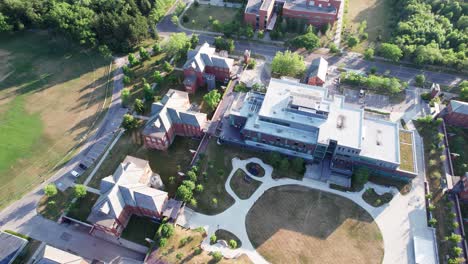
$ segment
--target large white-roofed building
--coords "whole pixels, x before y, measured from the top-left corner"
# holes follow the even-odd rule
[[[388,176],[409,179],[415,177],[416,169],[412,163],[413,170],[400,170],[400,129],[397,123],[365,117],[364,110],[344,105],[344,96],[329,97],[326,88],[299,83],[298,81],[272,78],[265,95],[251,92],[240,96],[232,105],[229,114],[231,126],[238,129],[241,135],[242,144],[265,150],[280,152],[287,155],[300,157],[310,161],[327,161],[332,171],[345,175],[351,175],[353,166],[358,164],[366,166]],[[239,143],[239,139],[230,140],[229,136],[221,135],[222,141]]]

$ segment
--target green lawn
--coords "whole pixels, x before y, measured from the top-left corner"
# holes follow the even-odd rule
[[[121,237],[125,239],[139,244],[145,246],[149,246],[148,242],[145,241],[145,238],[153,239],[158,228],[160,224],[147,217],[132,215],[126,227],[123,231]]]
[[[0,148],[4,151],[0,151],[0,208],[4,207],[50,176],[55,165],[65,161],[66,153],[72,149],[89,130],[91,125],[102,116],[103,100],[111,94],[108,90],[109,63],[92,50],[84,50],[59,37],[49,35],[44,31],[32,32],[26,31],[13,34],[0,34],[0,95]]]
[[[188,23],[183,23],[184,26],[188,28],[197,30],[214,31],[212,24],[212,21],[218,20],[220,24],[229,23],[235,20],[238,13],[239,9],[206,5],[199,5],[199,7],[192,6],[186,11],[185,15],[187,15],[189,19]]]
[[[63,192],[59,191],[56,195],[50,198],[44,195],[40,200],[36,211],[44,217],[53,221],[57,221],[65,210],[70,204],[73,198],[73,188],[69,188]]]
[[[93,206],[99,197],[100,196],[96,194],[91,192],[88,192],[85,197],[76,200],[74,204],[71,207],[67,215],[68,216],[83,222],[87,222],[87,218],[89,215],[91,211]]]
[[[250,179],[248,183],[244,178],[248,175],[241,169],[238,169],[234,174],[230,182],[230,186],[240,199],[248,199],[258,188],[261,184],[261,182],[253,179]]]

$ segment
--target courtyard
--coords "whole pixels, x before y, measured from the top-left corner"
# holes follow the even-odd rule
[[[187,16],[189,21],[184,22],[182,17],[181,22],[183,26],[187,28],[196,30],[213,31],[219,31],[219,29],[213,26],[213,22],[217,21],[220,26],[225,23],[229,23],[235,20],[238,13],[239,9],[207,5],[198,5],[200,6],[191,5],[187,10],[183,16],[183,17]]]
[[[257,201],[247,214],[246,219],[247,232],[250,240],[258,252],[268,261],[272,263],[285,263],[289,261],[296,263],[381,263],[383,258],[383,240],[379,228],[370,215],[362,208],[350,200],[336,195],[295,185],[286,185],[267,190]]]

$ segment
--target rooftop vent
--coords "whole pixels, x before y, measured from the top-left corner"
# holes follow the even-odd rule
[[[277,129],[277,131],[276,129],[277,133],[282,133],[284,131],[281,129]]]
[[[381,130],[377,130],[376,143],[376,145],[380,146],[382,144],[381,139],[381,132],[382,134]]]
[[[339,115],[337,118],[337,123],[336,125],[338,129],[343,129],[345,126],[345,117],[343,115]]]

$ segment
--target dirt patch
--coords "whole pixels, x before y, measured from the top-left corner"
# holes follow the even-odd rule
[[[371,216],[363,209],[350,200],[331,194],[298,186],[291,185],[273,188],[265,192],[251,209],[246,218],[247,232],[250,240],[259,253],[272,263],[381,263],[383,256],[383,243],[380,231]]]

